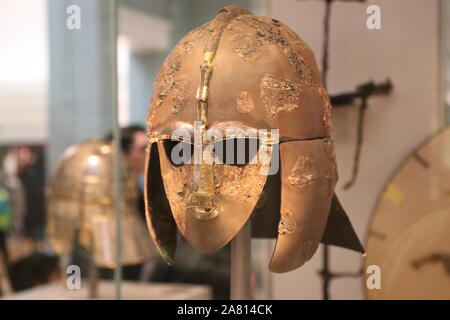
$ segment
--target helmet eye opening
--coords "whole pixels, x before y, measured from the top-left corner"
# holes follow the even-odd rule
[[[191,164],[191,159],[193,158],[194,148],[192,143],[180,140],[173,140],[165,139],[162,141],[167,158],[170,160],[171,164],[177,167],[187,164]]]
[[[225,164],[240,167],[244,167],[256,161],[257,154],[261,145],[260,139],[254,138],[230,138],[207,143],[208,149],[204,147],[203,151],[212,151],[213,153],[215,164]],[[165,139],[162,141],[166,155],[166,156],[175,167],[177,167],[188,164],[193,164],[194,158],[194,145],[190,142],[179,140],[173,140]],[[212,148],[210,147],[212,143]]]
[[[224,164],[231,165],[239,167],[244,167],[252,162],[255,158],[261,144],[260,140],[256,138],[234,138],[230,139],[226,139],[213,142],[214,146],[215,157],[219,163]]]

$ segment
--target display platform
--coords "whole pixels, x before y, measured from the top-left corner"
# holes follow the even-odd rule
[[[207,300],[212,298],[212,291],[210,286],[181,284],[177,283],[172,284],[164,283],[143,283],[128,281],[122,281],[122,300],[129,300]],[[1,300],[88,300],[88,286],[87,282],[82,282],[81,289],[77,290],[69,290],[60,283],[54,283],[40,286],[17,293],[5,296]],[[111,300],[115,299],[115,284],[111,281],[100,281],[98,285],[98,300]]]

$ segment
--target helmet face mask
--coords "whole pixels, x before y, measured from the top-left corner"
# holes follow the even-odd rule
[[[162,67],[156,81],[148,118],[148,153],[146,173],[146,205],[149,230],[162,256],[168,263],[172,263],[176,247],[177,228],[189,243],[202,252],[210,253],[218,250],[230,241],[248,220],[252,219],[254,236],[279,237],[269,269],[276,272],[285,272],[296,268],[312,257],[327,230],[337,173],[330,133],[330,102],[322,84],[312,52],[294,32],[280,22],[262,17],[256,17],[246,10],[235,6],[230,6],[221,10],[215,19],[191,32],[174,48]],[[360,250],[361,246],[350,225],[344,223],[344,229],[350,231],[354,249]]]
[[[257,139],[241,138],[230,138],[210,141],[205,148],[199,149],[203,156],[200,162],[196,164],[195,153],[195,144],[184,143],[187,150],[183,150],[183,154],[190,154],[185,159],[188,163],[173,162],[173,150],[179,145],[168,139],[162,139],[155,143],[165,192],[174,219],[181,234],[198,250],[208,253],[215,252],[231,240],[249,218],[259,199],[267,179],[267,168],[270,164],[272,145],[262,146]],[[259,153],[265,161],[257,161]],[[241,155],[247,153],[240,159],[236,159],[235,155]],[[210,164],[206,163],[209,157],[214,157]]]

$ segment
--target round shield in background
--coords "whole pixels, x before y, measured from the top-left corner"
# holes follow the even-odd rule
[[[368,299],[450,299],[450,128],[445,128],[415,151],[402,165],[386,186],[378,202],[369,228],[365,264],[366,269],[372,265],[378,266],[380,271],[381,289],[374,288],[365,282],[373,280],[369,274],[364,277],[364,285]]]

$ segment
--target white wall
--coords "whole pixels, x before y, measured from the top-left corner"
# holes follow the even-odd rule
[[[381,81],[389,77],[394,85],[394,90],[390,97],[380,97],[370,100],[366,120],[359,177],[353,188],[345,192],[341,186],[350,178],[355,145],[357,108],[349,107],[333,110],[334,134],[340,178],[337,191],[361,239],[365,240],[371,212],[381,188],[400,163],[412,150],[438,127],[442,116],[439,88],[439,57],[438,0],[398,0],[380,1],[362,3],[337,2],[332,5],[329,87],[330,94],[353,90],[357,84],[370,80]],[[270,16],[284,22],[300,35],[312,48],[320,63],[323,35],[322,22],[325,5],[322,1],[271,0],[269,10]],[[322,253],[320,248],[315,257],[302,268],[290,273],[273,276],[274,299],[321,299],[321,281],[317,273],[321,269]],[[346,278],[332,281],[331,290],[331,299],[359,299],[363,297],[361,279]],[[331,267],[333,271],[358,271],[362,262],[359,254],[331,247]],[[368,30],[366,26],[366,9],[369,4],[377,4],[381,7],[382,19],[382,30]]]
[[[46,8],[46,0],[16,0],[14,1],[1,1],[0,6],[0,39],[1,43],[0,62],[0,143],[4,144],[25,142],[30,143],[36,142],[43,143],[47,135],[46,125],[47,103],[48,54]]]

